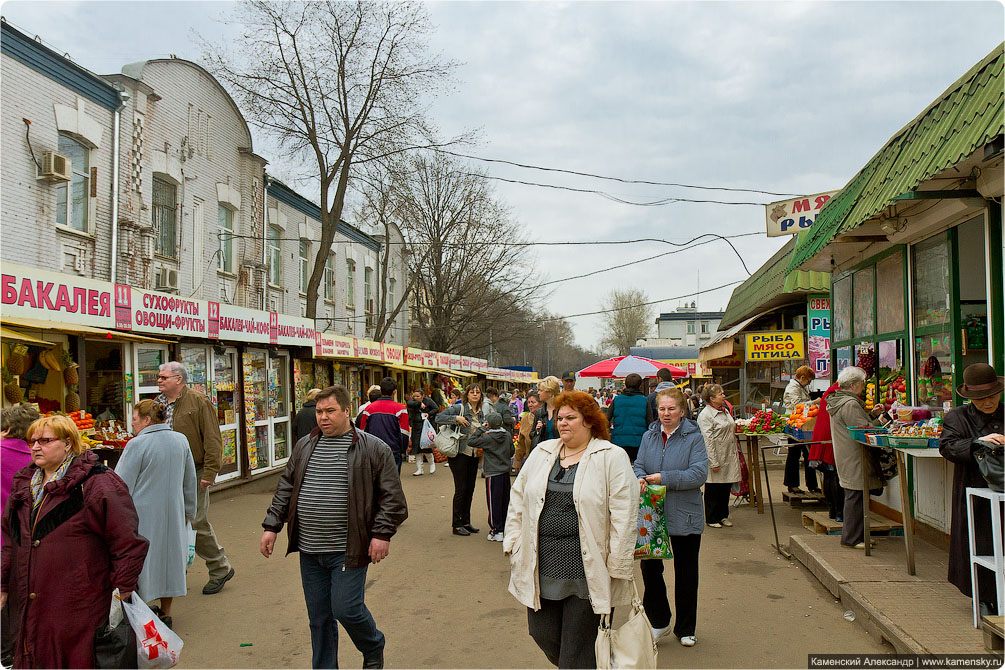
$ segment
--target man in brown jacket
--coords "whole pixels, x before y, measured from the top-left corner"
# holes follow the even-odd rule
[[[160,366],[157,381],[160,394],[156,400],[167,407],[166,423],[175,431],[181,433],[186,437],[194,459],[199,482],[196,517],[191,523],[196,532],[196,553],[206,561],[210,579],[203,589],[203,594],[214,594],[219,592],[234,575],[234,570],[218,541],[208,518],[209,495],[208,487],[213,484],[221,467],[222,453],[222,442],[217,412],[208,397],[187,387],[187,370],[180,362],[172,361]]]

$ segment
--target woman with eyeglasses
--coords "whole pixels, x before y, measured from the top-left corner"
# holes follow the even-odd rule
[[[581,391],[565,391],[554,400],[558,438],[539,443],[526,459],[512,488],[502,548],[511,561],[510,591],[528,610],[528,631],[551,663],[560,668],[597,668],[594,645],[601,616],[632,602],[639,491],[626,451],[611,443],[608,421],[591,395]]]
[[[127,488],[119,476],[99,462],[94,452],[84,450],[75,424],[66,416],[51,416],[38,419],[26,431],[33,464],[17,472],[2,520],[2,590],[0,601],[11,608],[19,626],[14,658],[16,668],[93,668],[95,631],[107,623],[113,589],[118,588],[124,600],[136,589],[149,542],[139,535],[137,514]]]
[[[134,405],[132,423],[135,434],[116,466],[115,471],[127,485],[138,514],[140,534],[150,542],[146,560],[139,578],[138,591],[146,602],[159,598],[159,606],[150,607],[168,627],[173,627],[171,608],[174,597],[187,595],[185,578],[189,546],[187,522],[195,518],[197,510],[197,482],[194,461],[186,437],[166,425],[166,409],[163,404],[147,399]]]

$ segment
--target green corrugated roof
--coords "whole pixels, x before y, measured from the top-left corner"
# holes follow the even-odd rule
[[[809,293],[830,293],[830,273],[810,271],[797,271],[786,274],[796,243],[795,236],[777,252],[745,281],[734,290],[719,325],[719,329],[723,330],[761,312],[780,305],[796,302]]]
[[[1003,132],[1003,99],[1005,92],[1003,73],[1005,43],[1003,43],[954,83],[924,111],[896,134],[820,212],[811,229],[799,234],[790,269],[798,267],[816,255],[837,236],[858,226],[879,214],[899,196],[915,189],[925,181],[960,162]]]

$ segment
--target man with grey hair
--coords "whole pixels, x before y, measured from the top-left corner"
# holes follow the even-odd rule
[[[187,372],[184,365],[175,360],[160,365],[157,382],[160,393],[156,400],[166,406],[166,424],[175,431],[183,434],[187,439],[195,463],[199,485],[197,496],[197,514],[191,525],[196,531],[196,553],[206,561],[210,579],[203,589],[203,594],[216,594],[234,575],[234,571],[216,536],[208,518],[209,493],[207,488],[213,484],[221,467],[222,455],[222,441],[217,412],[210,399],[203,394],[187,387]]]

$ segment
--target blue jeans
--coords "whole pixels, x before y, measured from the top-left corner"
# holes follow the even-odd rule
[[[369,658],[382,651],[385,645],[385,636],[377,629],[373,618],[364,602],[364,590],[367,568],[344,568],[345,553],[306,554],[300,551],[300,562],[302,581],[310,625],[313,654],[312,668],[338,668],[338,634],[336,621],[341,624],[365,659]]]

